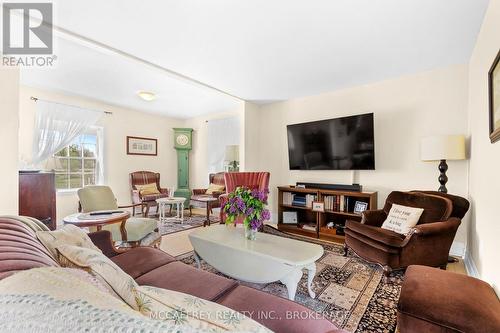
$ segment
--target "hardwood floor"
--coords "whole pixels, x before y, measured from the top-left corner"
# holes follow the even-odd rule
[[[188,235],[198,228],[191,229],[163,236],[161,242],[160,249],[168,253],[173,256],[177,256],[191,251],[193,250],[188,237]],[[449,271],[462,274],[467,274],[466,271],[463,259],[459,258],[459,262],[448,264],[447,269]],[[274,227],[276,226],[271,224],[270,225]]]

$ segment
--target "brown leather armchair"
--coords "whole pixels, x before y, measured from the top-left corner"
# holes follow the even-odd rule
[[[152,207],[158,207],[156,200],[160,198],[168,197],[168,189],[161,188],[160,183],[160,174],[155,172],[147,171],[137,171],[130,173],[130,180],[132,199],[133,204],[141,204],[145,207],[145,211],[141,212],[146,216],[150,215],[149,214],[149,209]],[[151,184],[155,183],[160,193],[160,194],[142,195],[138,189],[137,191],[136,185],[144,185]]]
[[[349,248],[358,256],[370,262],[376,263],[382,266],[386,277],[394,270],[403,269],[414,264],[437,267],[445,269],[447,264],[449,251],[458,228],[469,207],[469,202],[462,197],[431,191],[423,191],[401,192],[395,191],[389,195],[382,210],[364,211],[361,223],[356,221],[347,221],[345,231],[345,242],[344,247],[346,256]],[[424,211],[417,225],[407,236],[381,228],[391,208],[393,203],[406,206],[423,208]]]

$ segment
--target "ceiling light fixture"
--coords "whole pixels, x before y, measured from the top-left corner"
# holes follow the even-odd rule
[[[152,92],[144,91],[140,91],[137,93],[139,97],[146,101],[154,101],[152,100],[156,99],[156,95]]]

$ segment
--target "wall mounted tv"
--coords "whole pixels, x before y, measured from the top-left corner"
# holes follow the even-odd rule
[[[374,133],[374,124],[373,113],[359,115],[290,125],[287,126],[289,161],[290,170],[375,170]]]

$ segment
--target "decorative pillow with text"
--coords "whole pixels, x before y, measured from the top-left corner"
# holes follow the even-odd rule
[[[405,206],[393,204],[388,215],[386,220],[382,224],[381,228],[393,231],[397,233],[404,234],[408,234],[412,228],[416,226],[424,210],[425,209]]]

